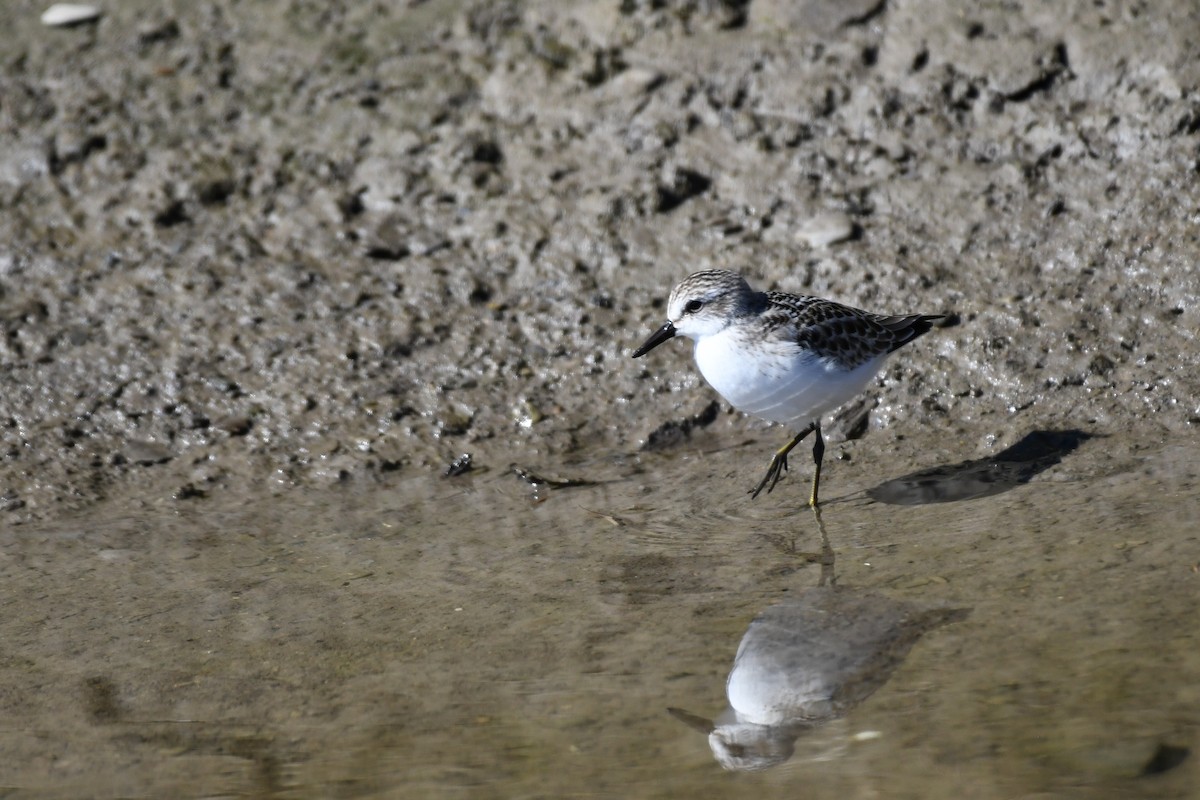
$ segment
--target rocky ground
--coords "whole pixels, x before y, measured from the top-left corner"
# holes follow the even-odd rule
[[[462,450],[499,467],[525,452],[551,459],[636,449],[660,422],[698,412],[711,397],[689,366],[685,346],[631,363],[628,352],[660,319],[669,286],[694,269],[738,268],[765,286],[827,295],[878,311],[956,311],[961,322],[894,361],[871,425],[943,429],[973,457],[1035,427],[1087,427],[1161,437],[1200,420],[1197,320],[1200,135],[1200,17],[1190,3],[985,4],[762,2],[283,4],[113,4],[97,24],[47,30],[30,3],[9,4],[13,34],[0,45],[0,209],[0,430],[0,491],[7,523],[44,518],[128,491],[191,503],[222,493],[384,479],[391,470],[438,470]],[[850,239],[824,245],[820,235],[850,224]]]

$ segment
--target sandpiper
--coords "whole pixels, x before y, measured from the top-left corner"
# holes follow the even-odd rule
[[[819,419],[859,393],[880,368],[888,354],[930,330],[941,315],[879,315],[817,297],[753,290],[741,275],[727,270],[708,270],[692,274],[673,289],[667,307],[668,321],[631,354],[636,359],[678,334],[694,339],[695,361],[706,381],[735,408],[766,419],[803,429],[774,454],[765,476],[750,492],[755,498],[765,489],[770,492],[787,469],[789,452],[812,432],[816,434],[813,450],[815,468],[809,504],[817,506],[824,445]]]

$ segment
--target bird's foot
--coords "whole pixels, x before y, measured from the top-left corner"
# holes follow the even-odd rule
[[[772,460],[764,477],[750,492],[753,500],[766,488],[767,494],[771,492],[784,472],[788,470],[787,450],[776,453]]]

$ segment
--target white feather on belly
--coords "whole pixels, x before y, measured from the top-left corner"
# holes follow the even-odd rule
[[[711,386],[736,408],[774,422],[797,424],[807,424],[840,406],[859,393],[876,373],[887,356],[881,356],[848,370],[829,360],[815,356],[793,344],[779,341],[756,344],[761,350],[748,358],[746,345],[723,333],[702,338],[695,346],[695,358],[699,369]]]

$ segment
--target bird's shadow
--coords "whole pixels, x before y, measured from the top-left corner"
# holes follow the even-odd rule
[[[1030,433],[1008,448],[993,456],[924,470],[887,481],[867,491],[868,497],[879,502],[894,505],[917,505],[974,499],[999,494],[1029,482],[1034,476],[1058,463],[1082,444],[1097,435],[1077,430],[1051,431],[1038,430]]]

